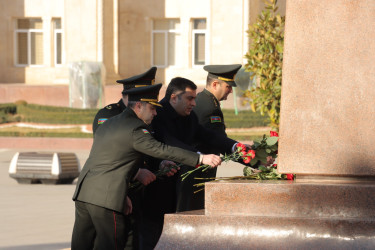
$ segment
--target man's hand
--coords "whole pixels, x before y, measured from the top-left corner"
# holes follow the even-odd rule
[[[125,215],[128,215],[132,213],[132,203],[129,197],[127,195],[126,198],[126,204],[125,209],[124,213],[125,211]]]
[[[221,164],[222,160],[221,160],[220,156],[218,156],[214,154],[209,154],[207,155],[201,155],[203,156],[202,163],[202,164],[206,165],[210,165],[212,167],[216,167]]]
[[[180,168],[179,167],[177,168],[171,168],[171,167],[176,165],[176,163],[172,161],[164,160],[160,163],[159,169],[164,171],[165,170],[169,170],[167,169],[171,170],[165,174],[165,175],[169,177],[174,175]]]
[[[140,168],[138,174],[137,173],[136,179],[144,185],[146,186],[152,182],[156,180],[156,176],[150,171],[146,169]]]
[[[266,160],[267,158],[267,161],[266,166],[270,166],[271,165],[275,162],[275,158],[274,158],[271,156],[267,156]]]
[[[253,143],[251,144],[243,144],[245,145],[247,149],[252,149],[252,147]]]

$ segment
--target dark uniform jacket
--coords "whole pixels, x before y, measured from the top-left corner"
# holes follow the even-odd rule
[[[198,118],[200,124],[206,128],[214,131],[222,136],[227,136],[225,130],[225,126],[223,114],[219,102],[216,98],[211,92],[205,89],[203,91],[197,94],[196,101],[196,106],[194,110]],[[220,148],[216,147],[210,147],[204,143],[199,143],[198,149],[203,153],[209,153],[220,154]]]
[[[126,107],[121,98],[120,101],[117,103],[110,104],[103,108],[98,111],[95,117],[92,126],[94,136],[96,132],[96,131],[101,124],[102,124],[110,118],[117,115],[121,113],[125,110]]]
[[[119,115],[111,118],[102,125],[102,128],[97,131],[90,154],[79,176],[73,199],[92,204],[123,213],[125,207],[129,181],[134,177],[139,167],[143,165],[143,160],[145,155],[149,155],[156,158],[167,159],[192,166],[195,166],[199,160],[199,154],[166,145],[154,139],[150,133],[147,125],[140,119],[136,115],[133,110],[129,108]]]

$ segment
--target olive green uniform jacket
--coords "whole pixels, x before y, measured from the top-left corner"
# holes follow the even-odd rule
[[[175,147],[169,146],[158,141],[149,133],[149,128],[135,113],[131,108],[127,108],[124,112],[106,121],[96,133],[89,157],[86,162],[79,176],[75,192],[73,196],[73,200],[78,200],[123,213],[124,212],[128,190],[128,183],[134,177],[140,166],[143,166],[144,155],[149,155],[156,158],[167,159],[185,164],[191,166],[195,166],[199,161],[199,154]]]
[[[106,121],[110,118],[119,114],[123,112],[124,111],[126,107],[121,98],[120,101],[117,103],[110,104],[103,108],[98,111],[95,117],[92,126],[94,136],[95,134],[97,129]]]

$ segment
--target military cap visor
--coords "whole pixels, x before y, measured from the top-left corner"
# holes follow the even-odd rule
[[[137,87],[140,87],[154,85],[155,83],[155,77],[157,69],[156,67],[152,67],[147,71],[141,74],[124,79],[115,81],[118,83],[123,84],[124,88],[123,90],[123,94],[125,94],[124,92],[127,90]]]
[[[158,103],[158,99],[160,88],[163,86],[160,82],[159,84],[147,86],[135,87],[135,88],[124,91],[125,92],[123,93],[128,95],[128,101],[140,101],[147,102],[153,105],[162,107],[162,105]]]
[[[208,72],[210,77],[224,81],[233,87],[237,86],[234,79],[235,79],[236,74],[241,67],[243,65],[239,64],[233,64],[231,65],[207,65],[203,67],[204,70]]]

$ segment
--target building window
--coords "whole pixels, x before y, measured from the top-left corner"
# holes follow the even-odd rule
[[[62,53],[62,33],[61,18],[57,18],[52,20],[53,24],[53,29],[54,35],[53,39],[54,43],[54,61],[55,65],[61,65],[63,64]]]
[[[152,39],[152,65],[159,67],[164,67],[180,65],[181,55],[180,57],[181,49],[180,21],[181,20],[175,19],[166,19],[162,20],[153,20]]]
[[[192,57],[193,65],[205,65],[207,60],[207,55],[206,53],[207,49],[207,45],[206,32],[207,34],[206,25],[206,19],[193,19],[192,32],[192,42],[193,40],[192,49]]]
[[[43,65],[43,26],[42,19],[38,18],[32,19],[17,19],[16,24],[15,36],[16,50],[16,65],[22,66],[31,65]]]

